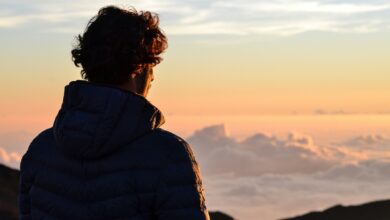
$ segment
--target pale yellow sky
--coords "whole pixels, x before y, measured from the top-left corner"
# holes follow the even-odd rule
[[[269,38],[242,37],[242,42],[233,40],[231,44],[211,39],[206,43],[196,38],[170,37],[170,46],[164,56],[165,60],[155,70],[156,79],[153,84],[149,99],[168,114],[189,115],[232,115],[289,114],[293,112],[306,114],[310,114],[319,109],[330,112],[341,111],[348,113],[379,113],[390,112],[390,88],[388,84],[390,80],[390,66],[385,63],[390,55],[389,33],[383,33],[356,35],[348,34],[311,33],[288,38],[282,37]],[[4,38],[15,47],[8,46],[0,56],[4,63],[1,67],[1,86],[2,114],[22,114],[43,115],[54,112],[59,106],[64,87],[69,81],[80,79],[79,70],[71,64],[69,52],[71,48],[72,36],[55,39],[53,35],[48,35],[39,40],[30,40],[32,45],[26,45],[22,53],[15,40]],[[28,104],[28,109],[22,108]],[[19,59],[23,63],[18,65]],[[46,38],[52,41],[47,43]]]

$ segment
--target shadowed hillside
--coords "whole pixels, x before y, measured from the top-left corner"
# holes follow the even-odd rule
[[[19,171],[5,166],[0,163],[0,220],[18,220],[18,205],[17,201],[19,181]],[[234,220],[233,218],[221,212],[210,212],[211,220]]]
[[[284,219],[287,220],[390,220],[390,200],[385,201],[380,201],[354,206],[343,206],[339,205],[329,208],[322,212],[313,212],[300,216],[292,218]]]
[[[234,220],[234,218],[224,213],[217,211],[215,212],[210,212],[210,216],[211,220]]]
[[[17,199],[18,191],[19,171],[15,170],[0,164],[0,220],[14,220],[18,219],[18,212]]]

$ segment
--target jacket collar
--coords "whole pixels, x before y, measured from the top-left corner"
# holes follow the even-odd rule
[[[64,98],[61,109],[56,117],[53,127],[55,138],[59,146],[67,155],[80,158],[89,159],[98,158],[108,154],[133,141],[137,138],[161,126],[165,121],[164,117],[160,110],[141,95],[109,85],[78,80],[69,83],[65,88]]]

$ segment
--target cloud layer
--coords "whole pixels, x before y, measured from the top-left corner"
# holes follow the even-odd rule
[[[161,15],[163,27],[169,35],[208,35],[212,34],[241,35],[266,34],[287,36],[309,31],[344,32],[366,32],[389,31],[390,27],[390,3],[385,0],[357,1],[345,0],[338,1],[326,0],[259,0],[255,1],[251,0],[219,0],[187,1],[169,0],[165,1],[139,0],[130,2],[137,8],[155,11]],[[48,1],[34,0],[27,5],[22,2],[12,2],[0,1],[0,27],[16,27],[34,23],[42,28],[50,31],[78,33],[84,26],[89,18],[95,14],[100,7],[110,4],[129,6],[129,1],[109,1],[104,3],[84,0],[75,2],[67,1]]]
[[[204,177],[205,189],[209,207],[228,211],[240,219],[253,220],[261,216],[263,220],[268,220],[291,216],[313,210],[320,210],[338,203],[350,204],[385,198],[390,198],[390,153],[390,139],[382,135],[362,135],[340,143],[335,143],[330,146],[319,146],[310,136],[293,133],[284,138],[280,138],[273,135],[262,133],[255,134],[243,140],[238,140],[226,134],[225,125],[214,125],[197,131],[188,139],[201,166],[201,170]]]
[[[379,151],[379,146],[374,149],[363,151],[349,146],[357,141],[363,145],[368,141],[372,146],[374,139],[379,144],[390,146],[383,136],[375,136],[377,139],[357,137],[344,143],[336,144],[333,146],[320,146],[314,143],[314,140],[310,136],[294,133],[290,133],[287,137],[283,139],[264,133],[257,133],[241,141],[236,140],[235,138],[229,137],[226,133],[224,125],[214,125],[195,132],[188,140],[193,146],[195,152],[199,157],[200,163],[204,165],[203,172],[208,175],[217,174],[229,174],[235,176],[257,176],[270,173],[275,174],[308,174],[331,169],[336,166],[359,163],[360,161],[386,159],[390,158],[388,153]]]

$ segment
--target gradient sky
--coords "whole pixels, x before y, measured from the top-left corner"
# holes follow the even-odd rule
[[[112,3],[155,11],[160,14],[162,26],[169,38],[169,47],[164,56],[165,60],[155,69],[156,77],[149,99],[166,114],[187,115],[245,115],[301,113],[310,114],[317,111],[353,113],[390,113],[390,103],[390,66],[387,61],[390,56],[390,3],[384,0],[366,1],[335,1],[328,0],[306,1],[293,0],[243,1],[228,0],[220,1],[142,1],[108,1],[104,3],[93,1],[0,1],[0,35],[1,49],[0,81],[2,106],[0,115],[31,116],[54,115],[58,108],[64,85],[71,80],[80,79],[79,70],[72,65],[70,52],[75,35],[82,32],[89,18],[94,15],[101,6]]]

